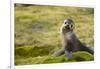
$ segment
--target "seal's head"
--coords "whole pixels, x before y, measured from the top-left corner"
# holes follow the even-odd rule
[[[72,31],[74,27],[74,21],[71,19],[68,19],[64,20],[64,22],[63,26],[65,26],[63,28],[68,31]]]

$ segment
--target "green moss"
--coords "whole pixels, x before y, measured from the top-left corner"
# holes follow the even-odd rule
[[[71,59],[75,59],[77,61],[89,61],[94,60],[94,56],[86,52],[77,52],[72,55],[75,56]]]
[[[34,57],[48,55],[52,53],[51,49],[52,50],[55,48],[51,46],[23,46],[21,47],[16,47],[15,51],[15,55],[17,55],[23,57]]]
[[[26,58],[18,58],[15,60],[15,64],[18,65],[31,64],[45,64],[58,63],[71,62],[75,62],[88,61],[93,61],[94,59],[94,57],[90,54],[86,52],[75,52],[74,54],[73,52],[73,57],[69,59],[69,58],[64,55],[58,57],[46,56],[30,57]]]

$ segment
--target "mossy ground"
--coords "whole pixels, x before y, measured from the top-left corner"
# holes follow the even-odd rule
[[[44,47],[39,47],[41,48],[37,47],[27,46],[25,47],[16,48],[15,53],[16,54],[15,59],[15,64],[17,65],[32,64],[45,64],[49,63],[47,64],[52,63],[59,63],[70,62],[74,62],[89,61],[93,61],[94,59],[94,57],[90,54],[86,52],[81,51],[83,52],[77,52],[73,53],[73,57],[69,59],[65,54],[61,56],[57,57],[50,56],[53,54],[48,51],[47,50],[46,48],[42,49],[40,49]]]
[[[31,5],[27,6],[23,5],[24,6],[16,6],[15,9],[15,44],[15,65],[19,65],[34,64],[51,63],[57,63],[68,62],[85,61],[90,61],[94,59],[91,55],[85,52],[77,52],[73,54],[73,58],[71,59],[69,59],[64,55],[57,57],[52,57],[51,55],[56,51],[61,48],[61,43],[59,31],[60,27],[65,19],[70,17],[74,20],[75,24],[75,28],[74,31],[79,39],[80,39],[80,41],[88,45],[89,46],[93,47],[94,43],[94,39],[93,37],[94,33],[93,27],[94,29],[94,14],[93,8],[88,8],[74,7],[56,6],[47,6],[35,5]]]

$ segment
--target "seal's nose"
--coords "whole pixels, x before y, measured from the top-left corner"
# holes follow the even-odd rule
[[[68,29],[70,29],[70,25],[68,24],[66,24],[65,28]]]

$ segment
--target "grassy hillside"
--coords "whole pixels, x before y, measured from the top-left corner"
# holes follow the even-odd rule
[[[74,55],[72,59],[69,59],[64,55],[57,57],[53,57],[51,56],[54,52],[55,51],[61,48],[61,43],[59,31],[60,27],[65,19],[70,17],[71,18],[75,21],[75,29],[74,31],[81,41],[89,46],[93,47],[94,42],[93,37],[94,33],[93,26],[93,15],[94,13],[93,8],[86,8],[74,7],[54,6],[50,6],[32,5],[18,5],[18,3],[15,7],[15,42],[15,63],[16,65],[27,64],[33,64],[50,63],[66,62],[79,61],[86,61],[93,60],[93,56],[85,52],[80,52],[72,54]],[[81,54],[80,58],[76,56],[80,55]],[[85,55],[87,57],[85,57],[81,55]],[[80,59],[77,59],[78,58]]]

